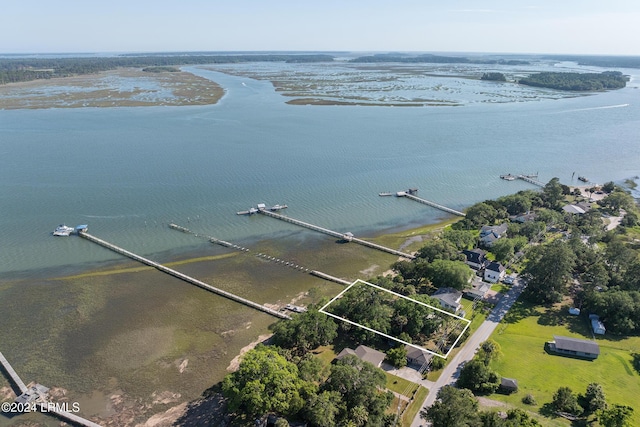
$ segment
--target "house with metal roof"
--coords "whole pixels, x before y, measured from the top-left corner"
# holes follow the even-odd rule
[[[549,352],[557,354],[581,358],[590,359],[592,360],[597,358],[600,353],[599,345],[595,341],[559,336],[554,336],[554,341],[546,342]]]

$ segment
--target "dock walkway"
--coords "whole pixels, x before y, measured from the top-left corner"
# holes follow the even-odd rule
[[[360,239],[352,236],[351,233],[341,233],[308,223],[289,217],[266,210],[260,208],[259,213],[268,216],[322,233],[341,239],[386,252],[395,255],[409,259],[414,259],[415,256],[390,248]]]
[[[451,214],[464,217],[466,215],[462,212],[453,209],[439,204],[425,199],[423,199],[411,194],[400,192],[397,197],[404,197],[435,208]]]
[[[264,312],[273,316],[284,319],[290,319],[290,316],[257,303],[220,289],[210,285],[184,274],[158,263],[138,255],[84,232],[77,233],[82,237],[99,245],[125,256],[142,263],[155,268],[165,273],[206,290],[216,294]]]
[[[528,176],[524,175],[518,175],[517,178],[525,181],[538,186],[543,187],[545,186],[545,183],[542,182]]]
[[[37,405],[41,412],[46,414],[49,413],[54,413],[59,417],[76,424],[88,427],[101,427],[100,425],[91,421],[64,410],[53,402],[46,401],[38,403]],[[5,371],[8,373],[12,381],[16,384],[23,394],[29,392],[29,389],[15,371],[1,352],[0,353],[0,362]]]
[[[0,362],[5,370],[9,375],[14,384],[20,389],[22,393],[26,392],[28,389],[22,380],[15,371],[1,352],[0,353]]]

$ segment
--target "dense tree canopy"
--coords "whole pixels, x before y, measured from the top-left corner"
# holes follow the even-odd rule
[[[459,389],[447,384],[438,391],[437,398],[433,405],[426,410],[421,412],[421,417],[426,420],[431,421],[434,426],[443,427],[478,427],[482,426],[478,412],[478,402],[469,389]]]
[[[290,320],[281,320],[273,326],[274,335],[273,339],[275,344],[282,347],[296,350],[300,353],[304,353],[312,349],[322,345],[327,345],[335,339],[337,335],[337,326],[333,319],[315,309],[311,309],[306,312],[298,314]]]
[[[549,244],[536,247],[530,254],[530,260],[523,272],[523,276],[527,277],[528,285],[522,295],[534,302],[545,304],[559,302],[564,294],[575,263],[575,254],[567,244],[561,240],[555,240]]]
[[[530,75],[529,77],[520,79],[519,83],[531,86],[551,88],[560,90],[573,91],[597,91],[609,89],[620,89],[626,86],[627,79],[622,73],[614,71],[608,71],[600,73],[579,73],[557,72],[543,72]]]
[[[237,371],[225,377],[222,383],[222,390],[224,395],[228,400],[229,409],[233,412],[239,411],[253,417],[273,412],[284,415],[292,415],[298,412],[304,405],[307,398],[315,393],[316,386],[299,378],[297,366],[278,353],[276,349],[264,346],[259,346],[246,353]]]

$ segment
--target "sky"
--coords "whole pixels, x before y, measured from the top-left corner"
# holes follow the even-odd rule
[[[0,15],[0,53],[128,52],[199,51],[386,51],[532,53],[640,55],[640,0],[393,0],[313,0],[110,0],[105,2],[73,0],[21,0],[4,2]]]

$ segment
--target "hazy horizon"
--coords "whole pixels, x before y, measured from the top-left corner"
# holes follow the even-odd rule
[[[107,4],[31,0],[26,2],[11,2],[4,7],[0,20],[0,51],[5,54],[100,53],[127,52],[151,53],[162,52],[209,52],[316,51],[331,52],[443,52],[638,56],[640,49],[633,41],[640,39],[640,3],[627,0],[612,0],[605,3],[594,0],[569,0],[563,3],[541,0],[518,4],[504,0],[487,0],[480,5],[470,0],[456,0],[442,4],[413,0],[400,0],[392,4],[378,0],[347,3],[331,0],[320,3],[282,0],[266,3],[255,0],[232,2],[193,0],[178,3],[165,0],[135,2],[115,0]]]

